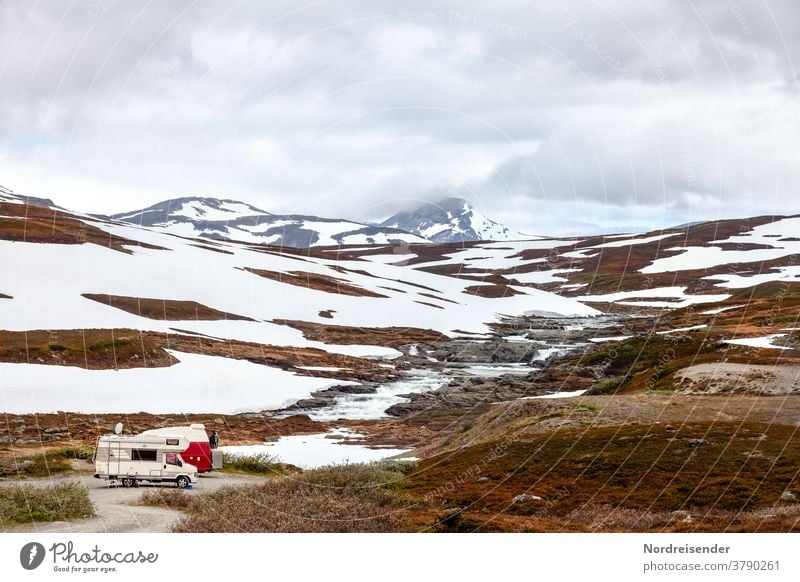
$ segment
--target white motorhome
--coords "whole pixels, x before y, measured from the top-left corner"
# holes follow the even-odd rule
[[[173,435],[149,435],[123,436],[117,434],[99,437],[94,455],[95,471],[95,478],[118,481],[125,487],[136,486],[139,482],[160,483],[173,483],[182,489],[198,481],[198,468],[184,461],[180,453],[189,447],[189,441],[185,436]]]

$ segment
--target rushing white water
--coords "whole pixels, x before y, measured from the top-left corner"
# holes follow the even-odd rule
[[[267,454],[276,457],[279,461],[297,466],[304,469],[308,469],[335,464],[371,462],[409,452],[405,449],[379,448],[370,448],[363,445],[342,443],[342,439],[353,439],[364,438],[361,434],[345,429],[333,429],[327,433],[308,435],[285,436],[276,441],[257,445],[229,446],[221,447],[222,451],[234,455]]]
[[[332,405],[308,412],[312,420],[327,421],[342,419],[369,420],[387,417],[385,410],[394,405],[409,400],[401,395],[412,393],[421,393],[435,390],[449,383],[449,378],[435,372],[413,370],[412,375],[406,378],[379,386],[374,394],[349,394],[338,397]]]
[[[538,371],[538,368],[531,367],[524,363],[515,363],[513,364],[492,364],[467,366],[459,369],[462,372],[470,375],[491,378],[506,375],[519,375],[524,376],[531,372]],[[453,370],[444,370],[446,372]]]

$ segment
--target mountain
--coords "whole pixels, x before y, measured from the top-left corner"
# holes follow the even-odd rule
[[[587,316],[599,313],[576,299],[530,287],[517,289],[415,268],[393,252],[397,247],[353,247],[345,254],[337,248],[319,248],[313,253],[227,241],[190,239],[134,224],[0,200],[0,338],[0,412],[75,410],[115,412],[185,412],[262,410],[287,406],[335,384],[386,382],[400,377],[397,369],[384,360],[399,358],[401,345],[444,340],[452,336],[487,334],[500,317],[532,311]],[[177,211],[217,223],[222,215],[238,224],[259,209],[225,201],[205,205],[182,203]],[[142,214],[141,220],[157,218],[156,210]],[[491,251],[502,261],[508,250]],[[429,247],[413,244],[406,252]]]
[[[13,191],[0,185],[0,202],[4,202],[26,204],[51,208],[59,208],[52,200],[48,199],[29,196],[18,195]]]
[[[446,528],[522,530],[547,502],[555,509],[535,523],[559,532],[566,528],[663,529],[674,513],[690,506],[702,528],[731,529],[731,512],[744,490],[755,505],[740,526],[762,528],[777,499],[789,507],[797,488],[800,345],[800,217],[761,216],[634,234],[495,242],[315,248],[310,251],[177,236],[157,229],[28,203],[6,189],[0,195],[0,410],[7,422],[0,429],[0,472],[23,477],[15,462],[60,447],[89,446],[121,420],[132,432],[200,421],[223,432],[224,444],[251,444],[290,464],[348,462],[335,478],[356,479],[361,448],[389,456],[412,449],[419,468],[397,476],[407,480],[392,507],[413,507],[410,522],[429,529],[442,523],[442,508],[470,505],[467,521]],[[197,201],[169,207],[197,224],[273,217],[251,206],[224,200],[209,204]],[[730,476],[743,468],[749,480],[730,497]],[[768,527],[797,528],[796,514],[786,513]],[[249,503],[235,514],[273,523]],[[457,475],[474,475],[457,488],[448,486]],[[708,489],[703,507],[695,500],[698,486]],[[601,451],[603,467],[586,471]],[[158,223],[157,209],[138,217]],[[755,500],[751,493],[764,483],[770,486]],[[607,465],[620,477],[609,486]],[[670,493],[652,506],[667,482]],[[755,445],[767,458],[752,459]],[[626,506],[623,522],[613,510]],[[721,498],[726,505],[708,518]],[[241,520],[236,529],[255,528]],[[673,525],[685,532],[686,519]]]
[[[426,203],[413,210],[398,213],[381,223],[382,227],[394,228],[414,233],[432,242],[440,243],[463,242],[485,240],[518,240],[534,238],[511,230],[479,213],[468,201],[460,198],[449,198],[437,203]]]
[[[261,244],[299,248],[356,244],[425,243],[426,239],[399,229],[365,224],[339,219],[331,219],[302,215],[280,215],[271,213],[239,201],[204,197],[186,197],[164,201],[144,209],[112,215],[114,219],[161,231],[188,237],[200,237],[221,240],[233,240]]]

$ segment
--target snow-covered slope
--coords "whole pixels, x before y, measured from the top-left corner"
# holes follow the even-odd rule
[[[84,219],[85,224],[156,249],[125,244],[130,254],[94,244],[40,244],[0,240],[0,256],[4,265],[2,291],[15,299],[0,301],[0,320],[3,330],[45,329],[129,328],[165,331],[175,327],[210,336],[281,345],[304,345],[296,332],[268,322],[279,319],[368,328],[396,326],[422,328],[453,335],[458,330],[477,333],[488,332],[486,324],[497,320],[499,314],[520,314],[526,311],[546,311],[568,315],[590,315],[597,312],[574,300],[535,289],[510,297],[490,299],[463,292],[476,282],[411,268],[361,260],[336,260],[334,252],[329,259],[291,253],[265,252],[260,248],[218,241],[213,247],[200,246],[182,238],[134,226]],[[206,307],[247,317],[255,321],[202,321],[168,322],[145,319],[82,297],[85,293],[199,302]],[[363,296],[293,284],[256,274],[256,270],[287,277],[294,273],[306,278],[316,275],[365,292]],[[320,316],[320,311],[333,311],[333,317]]]
[[[47,329],[50,339],[34,346],[33,355],[6,350],[0,360],[0,411],[54,410],[74,406],[87,411],[119,410],[187,411],[214,403],[214,410],[227,411],[285,406],[333,382],[358,379],[350,369],[381,369],[377,363],[366,368],[362,358],[394,358],[401,354],[391,344],[405,333],[457,336],[490,333],[490,324],[509,314],[538,313],[584,316],[600,313],[576,300],[530,287],[496,296],[481,295],[481,282],[422,270],[410,265],[394,265],[320,249],[312,253],[244,243],[183,238],[152,228],[2,200],[0,206],[0,331],[16,342]],[[116,357],[90,365],[61,363],[61,341],[72,329],[84,334],[104,331],[130,342],[131,330],[142,334],[141,341],[166,342],[175,361],[155,368],[143,361],[118,366]],[[252,208],[223,202],[213,208],[182,204],[178,211],[194,221],[199,214],[230,213],[242,221]],[[309,358],[336,361],[328,374],[310,373]],[[263,359],[261,353],[277,353],[296,361],[276,367]],[[190,392],[202,395],[204,404],[193,408],[180,396]],[[221,385],[233,391],[216,402],[206,397]],[[136,390],[141,383],[172,390]],[[212,354],[203,342],[227,347]],[[183,310],[167,318],[168,309],[181,305]],[[155,314],[141,310],[147,304],[156,304]],[[198,316],[198,309],[214,314],[208,317]],[[111,301],[129,301],[127,308]]]
[[[710,269],[743,263],[762,263],[792,256],[797,256],[800,252],[800,217],[787,217],[760,225],[735,235],[719,240],[714,240],[702,246],[685,246],[667,249],[677,252],[672,256],[658,259],[640,270],[645,274],[685,271],[697,269]],[[777,271],[773,280],[779,280],[783,278]]]
[[[487,240],[518,240],[534,238],[511,230],[479,213],[468,201],[460,198],[449,198],[437,203],[426,203],[413,210],[398,213],[383,222],[380,226],[395,228],[415,233],[433,242],[442,243]]]
[[[292,215],[276,215],[239,201],[202,197],[190,197],[164,201],[144,209],[113,215],[114,219],[187,237],[201,237],[222,240],[233,240],[261,244],[302,248],[313,246],[323,246],[353,244],[364,244],[415,243],[426,242],[423,238],[397,229],[368,225],[345,220],[320,218],[314,216]]]

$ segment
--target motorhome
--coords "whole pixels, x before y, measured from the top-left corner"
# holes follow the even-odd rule
[[[163,427],[142,432],[140,436],[176,436],[185,438],[188,442],[188,447],[180,452],[182,458],[187,462],[197,467],[199,474],[210,472],[214,469],[219,469],[223,467],[222,451],[210,448],[209,437],[203,424],[196,423],[188,426],[170,427]]]
[[[198,481],[198,468],[182,458],[182,452],[189,448],[189,441],[185,436],[173,435],[150,435],[120,436],[121,425],[118,425],[117,434],[99,437],[94,455],[95,471],[95,478],[104,479],[114,482],[119,482],[126,487],[133,487],[141,482],[158,483],[173,483],[182,489]]]

